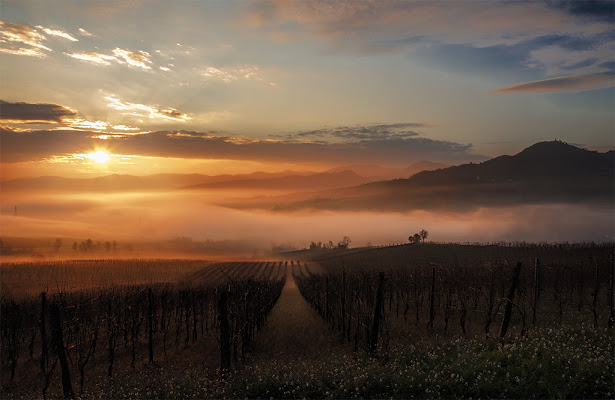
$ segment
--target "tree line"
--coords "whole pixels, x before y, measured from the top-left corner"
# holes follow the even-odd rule
[[[335,244],[331,241],[325,242],[320,242],[322,241],[316,242],[312,241],[309,248],[310,250],[331,249],[339,248],[340,249],[346,249],[350,246],[351,240],[348,236],[344,236],[343,239]]]

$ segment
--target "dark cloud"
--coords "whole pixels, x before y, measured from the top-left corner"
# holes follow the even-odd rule
[[[599,67],[612,70],[615,70],[615,61],[609,61],[600,64]]]
[[[564,66],[560,66],[561,69],[566,70],[573,70],[590,66],[594,65],[598,60],[597,58],[590,58],[571,65]]]
[[[539,36],[519,43],[514,45],[514,47],[530,51],[549,46],[557,46],[563,49],[573,51],[580,51],[593,50],[606,43],[614,41],[614,35],[612,30],[595,34],[582,36],[578,35],[556,34]]]
[[[484,157],[472,154],[472,145],[424,138],[415,135],[397,136],[382,135],[378,138],[349,140],[342,143],[332,143],[327,141],[301,142],[297,138],[276,140],[266,139],[249,139],[232,137],[227,135],[218,136],[207,133],[162,131],[136,135],[112,136],[104,140],[98,138],[98,133],[66,130],[48,131],[19,132],[7,129],[0,129],[1,152],[2,162],[16,162],[47,158],[56,155],[60,156],[86,152],[96,148],[105,148],[116,154],[203,159],[221,159],[300,163],[305,162],[344,163],[369,162],[387,164],[404,164],[421,160],[428,160],[436,162],[456,163],[473,160],[483,160]]]
[[[174,109],[167,109],[163,110],[159,110],[158,112],[163,116],[174,119],[183,119],[187,117],[187,114],[186,114]]]
[[[511,79],[520,75],[527,79],[539,79],[542,75],[542,70],[527,65],[531,49],[515,45],[495,45],[483,47],[478,47],[468,44],[438,44],[423,47],[417,50],[417,54],[421,57],[419,61],[434,68],[453,73],[481,76],[494,76],[505,79]]]
[[[16,103],[12,103],[0,100],[0,119],[5,120],[18,121],[27,123],[30,122],[38,122],[61,123],[64,118],[76,117],[77,113],[69,108],[55,104],[33,104],[21,102]]]
[[[544,35],[512,44],[500,44],[488,46],[477,46],[470,44],[440,44],[434,43],[420,47],[416,53],[426,59],[433,66],[449,72],[475,75],[480,76],[494,76],[507,79],[512,78],[538,79],[544,76],[545,65],[534,59],[532,53],[543,48],[558,47],[566,51],[575,52],[595,50],[604,45],[615,41],[613,30],[586,36],[567,34]],[[593,65],[600,60],[596,56],[572,65],[558,65],[565,70],[577,69]]]
[[[550,0],[546,2],[549,6],[566,10],[570,14],[581,17],[589,17],[601,21],[613,22],[615,18],[615,3],[611,0],[562,0],[554,1]]]
[[[45,130],[25,132],[15,131],[5,128],[0,128],[0,160],[5,163],[19,162],[44,159],[54,155],[63,155],[75,153],[82,153],[84,149],[88,149],[94,142],[92,138],[94,135],[76,131],[66,130],[51,131]]]
[[[385,124],[362,126],[325,128],[316,130],[304,131],[283,136],[285,138],[289,140],[300,138],[319,138],[340,139],[344,141],[373,141],[380,140],[401,139],[419,135],[420,134],[407,128],[414,128],[427,127],[431,126],[430,124],[418,123],[400,123],[396,124]],[[326,143],[328,141],[322,140]]]
[[[540,92],[557,92],[578,91],[591,90],[615,86],[615,73],[609,72],[607,73],[591,74],[571,76],[548,79],[514,85],[494,90],[489,92],[490,94],[505,93]]]

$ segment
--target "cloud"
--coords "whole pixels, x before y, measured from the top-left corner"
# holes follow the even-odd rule
[[[362,126],[346,126],[305,131],[279,136],[278,137],[284,138],[289,141],[305,140],[307,138],[321,138],[320,142],[326,143],[332,140],[335,141],[339,140],[349,142],[364,142],[381,140],[402,139],[420,135],[418,133],[408,128],[421,128],[433,126],[435,124],[419,123],[398,123],[396,124],[381,124]]]
[[[561,69],[566,70],[573,70],[577,69],[591,66],[595,64],[598,60],[597,58],[589,58],[584,60],[583,60],[571,65],[564,65],[560,66]]]
[[[110,124],[104,121],[91,121],[78,116],[77,112],[68,107],[56,104],[34,104],[21,102],[19,103],[11,103],[0,100],[0,122],[10,125],[35,124],[54,124],[60,127],[54,129],[90,131],[99,133],[108,129]],[[138,129],[127,127],[123,125],[115,125],[112,129],[123,131],[134,131]],[[30,132],[28,129],[17,128],[13,131]]]
[[[0,20],[0,52],[18,55],[34,56],[39,58],[46,57],[46,53],[40,50],[52,51],[42,43],[45,41],[46,37],[30,27],[23,25],[11,23]]]
[[[93,34],[82,28],[79,28],[78,31],[80,35],[85,36],[93,36]]]
[[[107,102],[107,106],[113,109],[121,111],[126,115],[130,115],[140,117],[147,117],[151,119],[157,119],[177,121],[185,121],[191,118],[188,114],[184,113],[172,108],[163,108],[136,103],[126,102],[113,95],[108,95],[104,97]]]
[[[524,83],[510,86],[487,92],[488,94],[511,93],[542,92],[566,92],[591,90],[615,86],[615,73],[611,72],[606,73],[590,74],[562,77]]]
[[[92,137],[77,131],[61,131],[43,130],[23,132],[4,127],[0,127],[0,142],[2,145],[0,148],[0,158],[3,163],[9,163],[30,161],[48,158],[54,155],[65,154],[82,153],[81,149],[86,148],[92,143]]]
[[[547,2],[548,5],[554,8],[564,9],[571,14],[577,16],[587,16],[595,19],[599,21],[613,22],[615,18],[615,3],[611,0],[585,0],[581,1],[577,0],[559,0],[561,1]]]
[[[437,2],[417,2],[349,1],[326,2],[308,1],[259,1],[245,7],[244,23],[248,26],[269,31],[288,40],[298,40],[308,37],[328,41],[340,39],[348,43],[358,41],[367,42],[380,39],[397,40],[410,37],[431,37],[444,43],[476,43],[480,39],[484,45],[518,41],[527,38],[558,32],[578,33],[596,29],[593,16],[579,12],[569,12],[576,7],[552,7],[546,2],[517,2],[505,1],[473,2],[448,2],[445,8]],[[605,22],[601,28],[609,26]]]
[[[427,61],[430,66],[449,72],[480,76],[493,76],[504,79],[515,77],[525,79],[537,79],[546,75],[552,75],[572,70],[579,70],[586,73],[597,72],[593,66],[600,61],[612,60],[612,47],[615,39],[611,32],[588,35],[558,34],[543,35],[512,43],[501,43],[493,45],[483,46],[467,43],[461,44],[429,43],[418,46],[413,53],[421,62]]]
[[[602,63],[598,66],[601,68],[609,69],[611,70],[615,70],[615,61],[610,61]]]
[[[597,63],[612,60],[614,34],[612,13],[608,20],[598,16],[607,16],[614,5],[599,1],[572,1],[560,2],[549,0],[543,2],[511,1],[494,1],[447,2],[444,8],[440,2],[335,1],[337,2],[292,1],[259,1],[246,6],[242,24],[261,31],[275,40],[286,42],[312,40],[320,41],[337,53],[343,52],[376,54],[408,52],[416,63],[427,61],[429,66],[457,73],[484,76],[484,70],[500,78],[507,79],[516,75],[531,80],[563,72],[559,67],[579,63],[578,51],[588,51],[584,59],[597,58]],[[561,58],[552,63],[542,59],[536,51],[545,48],[561,48]],[[579,67],[588,69],[582,73],[590,73],[591,66]]]
[[[473,154],[472,145],[431,139],[417,136],[398,137],[394,136],[380,138],[366,142],[361,139],[342,143],[320,142],[301,142],[294,140],[280,140],[237,137],[216,132],[162,131],[124,135],[107,135],[104,140],[99,138],[101,133],[91,131],[49,130],[25,132],[4,128],[0,130],[2,145],[2,158],[4,162],[16,162],[84,152],[76,149],[95,148],[101,145],[113,149],[113,153],[141,156],[201,159],[216,159],[270,162],[310,163],[316,161],[338,165],[342,163],[376,163],[386,165],[406,165],[421,160],[428,160],[438,162],[454,163],[485,160],[482,156]]]
[[[71,41],[75,42],[79,40],[77,39],[71,35],[63,31],[46,28],[42,26],[36,26],[36,28],[40,29],[44,32],[49,35],[55,36]]]
[[[115,48],[112,55],[94,52],[64,53],[73,58],[83,61],[90,62],[101,65],[110,65],[112,61],[147,70],[151,70],[151,66],[147,64],[152,64],[149,53],[144,51],[127,50],[118,48]]]
[[[82,118],[72,118],[70,119],[65,119],[63,122],[70,127],[74,129],[83,130],[90,130],[103,131],[107,129],[108,124],[103,121],[89,121]]]
[[[82,52],[78,53],[64,53],[71,57],[79,60],[93,63],[101,65],[110,65],[112,61],[118,61],[116,57],[95,52]]]
[[[208,67],[202,70],[200,73],[206,80],[217,80],[229,83],[239,80],[254,80],[264,82],[271,86],[275,86],[275,82],[268,82],[263,78],[259,67],[254,65],[243,65],[241,66],[225,68]]]
[[[113,53],[117,58],[118,62],[123,63],[127,63],[128,65],[140,68],[147,70],[149,70],[152,68],[147,64],[152,64],[149,53],[144,51],[132,50],[117,48],[113,49]]]
[[[35,57],[42,58],[46,57],[46,54],[42,52],[38,49],[30,48],[16,48],[14,45],[9,47],[0,47],[0,53],[5,53],[9,54],[27,56],[31,56]]]
[[[94,63],[100,65],[109,65],[113,62],[124,64],[134,67],[140,68],[144,70],[153,70],[149,64],[153,63],[148,52],[116,48],[112,51],[114,55],[110,55],[97,52],[63,53],[77,60]],[[170,68],[160,67],[161,71],[170,71]]]
[[[75,111],[67,107],[56,104],[33,104],[21,102],[16,103],[12,103],[0,100],[0,120],[6,123],[55,123],[53,124],[63,123],[66,118],[74,118],[77,114]]]

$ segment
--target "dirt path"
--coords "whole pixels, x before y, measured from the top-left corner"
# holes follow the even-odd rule
[[[291,268],[287,268],[286,282],[279,299],[268,318],[263,330],[256,337],[253,346],[252,356],[256,358],[265,357],[272,359],[295,359],[320,354],[330,348],[339,346],[340,340],[335,334],[331,332],[319,316],[302,297],[292,276]]]

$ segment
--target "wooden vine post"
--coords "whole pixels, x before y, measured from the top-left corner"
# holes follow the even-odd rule
[[[224,378],[230,370],[231,364],[231,346],[230,327],[228,317],[228,290],[224,289],[221,293],[218,303],[218,314],[220,326],[220,344],[221,366],[221,377]]]
[[[514,297],[515,292],[518,284],[522,262],[517,262],[513,275],[513,277],[508,295],[506,299],[506,304],[504,314],[500,331],[499,336],[503,337],[506,335],[510,321],[511,316]]]
[[[53,345],[57,353],[61,368],[61,373],[63,393],[65,399],[72,399],[76,397],[72,388],[71,380],[68,362],[65,349],[63,342],[63,336],[60,312],[59,308],[57,304],[52,304],[50,318],[52,333],[52,337]]]
[[[383,301],[384,293],[384,284],[385,276],[383,272],[379,272],[379,284],[377,292],[375,305],[374,316],[372,327],[369,340],[369,351],[371,355],[374,355],[376,351],[378,342],[378,336],[380,327],[380,323],[382,316]]]

